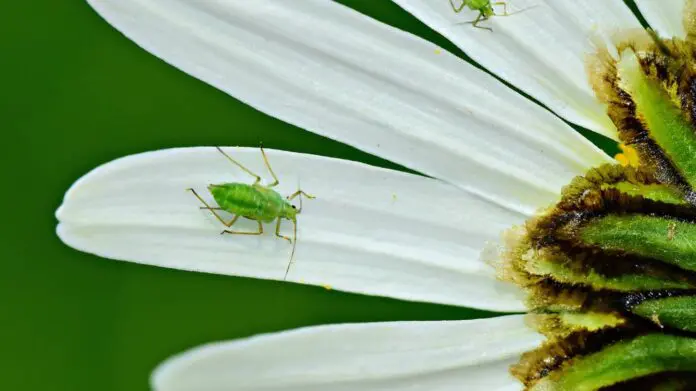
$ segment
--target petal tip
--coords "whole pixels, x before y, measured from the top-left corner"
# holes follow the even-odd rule
[[[156,366],[151,372],[149,380],[150,386],[153,391],[168,391],[189,389],[193,389],[181,384],[181,375],[186,376],[186,369],[203,360],[208,356],[214,354],[215,350],[219,350],[221,346],[229,345],[229,343],[210,343],[198,346],[173,355],[167,358]]]

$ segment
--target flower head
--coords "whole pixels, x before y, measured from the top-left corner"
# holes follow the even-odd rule
[[[490,17],[493,31],[463,27],[447,1],[405,0],[394,1],[464,50],[473,59],[548,108],[541,107],[484,72],[428,42],[329,1],[247,1],[95,0],[90,3],[106,20],[145,49],[182,70],[277,118],[393,161],[432,178],[333,159],[274,151],[269,154],[285,195],[301,178],[303,187],[318,197],[299,218],[297,258],[288,279],[362,293],[507,311],[525,309],[520,289],[497,280],[494,272],[479,256],[486,242],[496,241],[501,233],[534,217],[540,233],[554,214],[537,215],[550,206],[577,205],[577,198],[592,184],[622,193],[632,185],[642,196],[656,189],[645,186],[667,184],[670,191],[688,189],[651,174],[603,167],[598,184],[589,180],[560,193],[575,178],[614,161],[556,116],[614,139],[624,136],[615,113],[606,109],[613,101],[597,99],[587,67],[587,56],[615,47],[616,33],[641,29],[638,20],[621,1],[522,1],[510,5],[531,10],[508,17]],[[157,390],[245,389],[499,389],[519,387],[506,368],[542,339],[515,315],[482,321],[389,323],[319,327],[204,347],[174,358],[159,368],[152,380]],[[104,257],[197,271],[282,279],[288,248],[271,237],[223,238],[216,235],[218,224],[184,189],[243,178],[211,148],[186,148],[127,157],[98,168],[73,185],[58,213],[58,234],[69,245]],[[511,274],[517,282],[535,273],[555,266],[549,262],[569,253],[539,246],[547,236],[526,233],[515,242]],[[662,37],[684,37],[688,29],[681,27],[682,0],[659,7],[647,0],[638,3]],[[587,320],[559,310],[541,331],[560,336],[572,325],[592,331],[593,324],[619,326],[624,320],[607,310]],[[257,173],[262,165],[256,150],[236,149],[232,154]],[[582,238],[604,243],[606,226]],[[573,280],[579,272],[572,269],[555,273]],[[518,373],[539,375],[542,371],[517,366]],[[547,378],[532,378],[529,384],[548,384]],[[552,345],[567,352],[578,344]],[[638,148],[641,161],[653,156]],[[637,341],[651,347],[663,340]]]

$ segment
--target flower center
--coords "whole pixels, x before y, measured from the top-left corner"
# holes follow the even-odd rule
[[[617,45],[617,56],[601,52],[592,63],[594,88],[599,98],[607,104],[609,114],[619,132],[623,153],[616,158],[621,163],[594,168],[565,187],[558,203],[510,233],[512,240],[498,268],[502,277],[521,286],[527,291],[530,323],[549,338],[547,342],[536,350],[526,353],[511,372],[531,390],[690,389],[696,384],[696,63],[696,43],[677,39],[665,40],[646,34]]]
[[[634,148],[624,144],[620,144],[619,147],[622,152],[615,155],[615,159],[623,166],[628,166],[639,167],[640,163],[637,151]]]

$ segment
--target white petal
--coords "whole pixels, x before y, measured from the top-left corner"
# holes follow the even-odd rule
[[[664,37],[673,37],[685,38],[686,34],[683,23],[683,14],[685,5],[688,0],[635,0],[637,6],[651,27],[660,35]]]
[[[543,338],[525,326],[521,314],[499,318],[464,321],[416,322],[392,322],[319,326],[254,337],[244,340],[218,343],[200,347],[171,358],[156,369],[151,380],[154,391],[223,391],[227,390],[252,391],[288,390],[316,391],[385,391],[520,390],[523,386],[508,374],[508,366],[517,361],[521,353],[537,346]]]
[[[588,80],[585,68],[585,57],[596,50],[595,37],[605,42],[612,33],[620,30],[640,27],[638,21],[621,0],[508,0],[509,13],[521,11],[508,16],[494,16],[480,25],[490,27],[493,31],[477,28],[465,23],[476,18],[478,11],[467,10],[456,14],[447,0],[438,1],[426,0],[393,0],[398,4],[457,45],[473,59],[497,75],[538,100],[565,119],[612,138],[617,139],[616,129],[606,114],[606,108],[596,100]],[[503,14],[502,6],[496,6],[497,12]],[[462,0],[453,0],[457,5]]]
[[[553,115],[512,91],[490,76],[428,42],[370,19],[352,10],[329,1],[315,0],[291,1],[255,0],[251,6],[247,0],[206,1],[160,0],[96,0],[90,2],[102,16],[141,46],[188,73],[267,113],[311,131],[339,140],[418,171],[447,181],[524,213],[530,213],[554,201],[560,188],[574,176],[584,172],[591,166],[608,161],[606,156]]]
[[[278,191],[282,196],[294,192],[298,185],[318,198],[304,201],[304,209],[298,219],[298,238],[295,258],[288,279],[315,285],[329,285],[335,289],[368,294],[505,311],[523,310],[517,289],[496,280],[490,267],[478,259],[485,241],[497,240],[501,231],[527,218],[440,181],[342,160],[277,151],[268,151],[270,162],[281,182]],[[159,151],[126,157],[99,167],[78,181],[67,193],[57,215],[60,222],[57,232],[64,242],[78,249],[105,257],[179,269],[271,279],[283,279],[292,245],[273,235],[274,224],[268,224],[264,236],[218,235],[224,227],[207,210],[199,210],[200,204],[186,188],[194,187],[214,204],[205,187],[211,183],[238,182],[251,183],[251,179],[212,148],[185,148]],[[259,149],[254,148],[231,149],[227,151],[254,171],[268,178]],[[235,229],[253,231],[257,229],[256,222],[244,220],[234,225]],[[292,236],[292,224],[284,220],[284,234]]]

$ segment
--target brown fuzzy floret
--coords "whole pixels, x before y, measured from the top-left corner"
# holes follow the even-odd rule
[[[521,381],[525,386],[529,387],[552,372],[572,364],[575,359],[598,351],[607,346],[626,338],[637,336],[641,331],[626,327],[608,328],[593,332],[578,331],[563,338],[548,341],[540,347],[532,351],[524,353],[519,363],[511,367],[510,373]]]
[[[608,251],[583,242],[577,233],[584,225],[593,219],[611,214],[639,214],[657,216],[684,221],[696,222],[696,209],[688,205],[668,204],[626,194],[614,188],[604,188],[608,185],[624,182],[640,185],[651,185],[659,182],[648,172],[628,167],[606,165],[589,171],[587,175],[575,178],[562,192],[562,197],[558,204],[541,215],[507,233],[507,246],[501,257],[502,261],[496,264],[500,277],[528,289],[530,308],[539,308],[550,304],[572,308],[577,305],[579,292],[585,286],[579,285],[570,286],[555,283],[553,276],[537,275],[530,271],[534,262],[540,260],[556,263],[572,271],[584,274],[592,272],[608,277],[629,274],[643,274],[696,284],[696,273],[686,272],[676,266],[634,254],[617,251]],[[560,295],[549,290],[556,287],[572,294]],[[554,297],[552,304],[539,297]]]
[[[669,183],[681,189],[689,202],[696,204],[696,194],[690,187],[680,172],[650,136],[644,121],[636,110],[636,105],[631,96],[621,88],[615,59],[606,49],[589,61],[588,68],[593,87],[599,99],[608,106],[608,114],[617,128],[621,142],[634,148],[638,153],[641,160],[647,163],[644,169],[649,171],[662,183]],[[694,78],[694,55],[696,47],[694,43],[678,39],[664,40],[653,34],[632,35],[617,45],[618,54],[629,48],[635,53],[646,77],[661,86],[668,94],[676,106],[684,112],[692,124],[696,125],[696,82]]]

